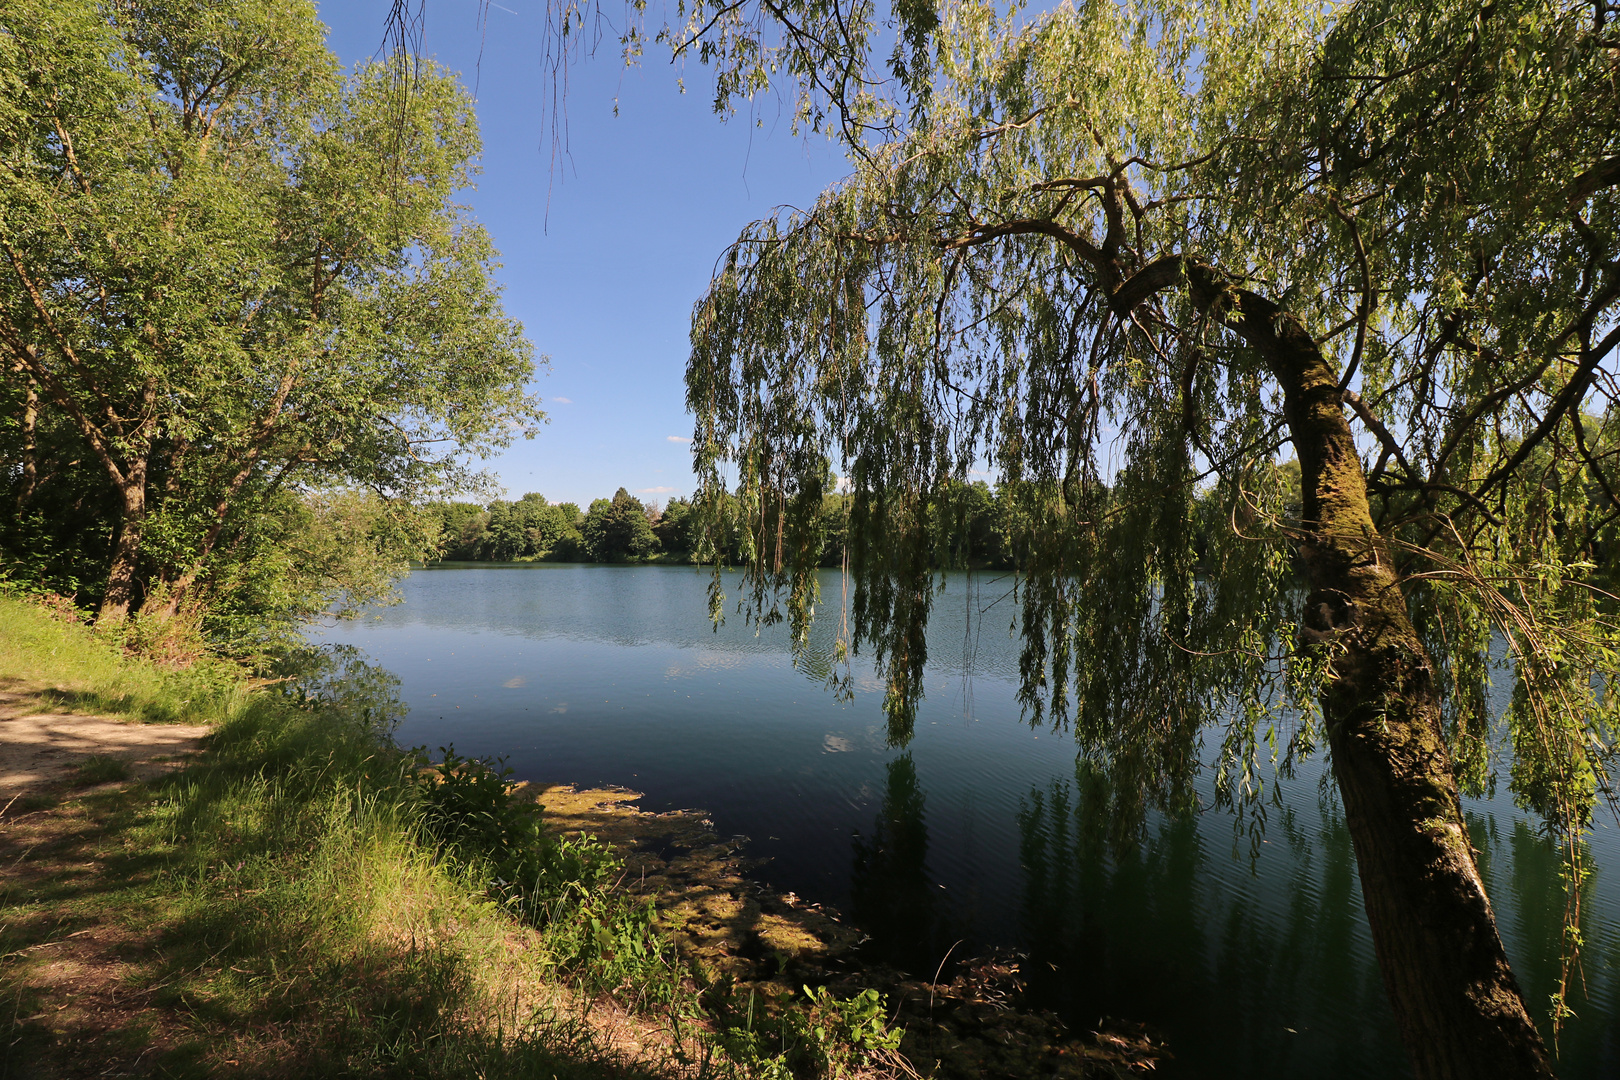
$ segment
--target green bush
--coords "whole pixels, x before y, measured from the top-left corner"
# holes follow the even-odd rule
[[[761,1080],[795,1080],[799,1078],[827,1078],[833,1080],[860,1073],[873,1057],[897,1053],[903,1032],[887,1027],[885,999],[871,988],[843,1000],[826,988],[805,987],[803,1002],[785,995],[775,1003],[774,1017],[756,1019],[756,995],[751,991],[744,1010],[728,988],[718,1013],[723,1020],[715,1037],[725,1055],[746,1073]]]
[[[549,836],[542,827],[543,807],[517,796],[504,758],[489,760],[462,757],[451,747],[440,747],[441,761],[432,765],[424,746],[407,751],[415,773],[425,835],[445,854],[464,863],[486,882],[489,894],[546,935],[547,946],[560,970],[576,975],[597,991],[633,990],[639,1001],[670,1002],[681,980],[655,925],[652,908],[613,889],[624,865],[610,849],[589,836],[567,839]]]

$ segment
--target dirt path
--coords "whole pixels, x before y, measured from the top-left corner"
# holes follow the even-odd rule
[[[109,716],[66,713],[39,692],[14,685],[0,691],[0,893],[9,903],[0,934],[7,948],[0,965],[13,974],[26,966],[28,977],[12,986],[14,998],[1,1009],[16,1041],[0,1053],[0,1077],[61,1078],[139,1074],[146,1054],[174,1045],[180,1029],[168,1011],[152,1007],[152,994],[131,980],[132,960],[151,946],[151,934],[88,914],[74,897],[106,886],[111,823],[129,780],[144,779],[181,766],[209,731],[206,726],[151,724]],[[78,767],[92,757],[122,762],[128,774],[120,781],[85,786]],[[118,883],[134,892],[146,874]],[[70,795],[100,793],[93,805]]]
[[[0,922],[0,941],[6,946],[0,965],[7,978],[9,1000],[0,1004],[0,1029],[9,1029],[10,1045],[0,1052],[0,1077],[34,1080],[78,1080],[95,1076],[142,1075],[143,1059],[153,1051],[169,1050],[186,1039],[173,1011],[155,1007],[152,991],[133,978],[156,935],[149,929],[106,918],[84,902],[84,895],[105,888],[110,835],[108,825],[122,796],[110,783],[92,808],[82,800],[56,801],[61,787],[36,786],[0,819],[0,897],[8,913]],[[148,873],[122,879],[117,887],[135,898]],[[140,904],[131,902],[127,913],[137,917]]]
[[[150,724],[110,717],[41,710],[43,699],[37,694],[14,690],[0,690],[0,805],[19,794],[69,782],[80,764],[91,757],[111,758],[125,764],[132,778],[143,779],[176,767],[185,756],[196,751],[209,729],[200,725]]]

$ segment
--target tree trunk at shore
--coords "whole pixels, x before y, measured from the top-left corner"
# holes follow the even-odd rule
[[[1390,555],[1370,516],[1364,476],[1334,371],[1300,321],[1257,294],[1231,287],[1210,267],[1189,267],[1195,302],[1219,316],[1259,352],[1284,390],[1284,410],[1302,472],[1304,536],[1299,550],[1311,587],[1302,624],[1303,645],[1328,649],[1333,662],[1323,704],[1334,773],[1340,790],[1380,969],[1405,1046],[1420,1080],[1543,1078],[1553,1075],[1543,1040],[1531,1020],[1504,951],[1464,823],[1429,658],[1413,628]]]

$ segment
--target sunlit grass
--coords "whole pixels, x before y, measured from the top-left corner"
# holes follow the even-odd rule
[[[76,770],[75,781],[77,785],[86,787],[127,780],[131,776],[127,763],[114,758],[97,755],[90,757],[79,763]]]
[[[0,594],[0,690],[22,690],[39,693],[36,707],[131,716],[150,722],[207,722],[230,714],[241,706],[247,695],[247,681],[242,670],[224,661],[205,657],[185,668],[168,668],[126,655],[117,636],[101,634],[34,603]]]
[[[13,959],[0,969],[0,1038],[27,1058],[63,1050],[36,1016],[55,1009],[31,974],[51,953],[30,951],[92,927],[129,936],[124,983],[150,1000],[172,1026],[162,1044],[152,1043],[155,1020],[136,1018],[97,1038],[97,1050],[149,1049],[140,1065],[164,1075],[208,1075],[226,1064],[247,1075],[380,1075],[592,1078],[649,1074],[582,1025],[542,938],[489,899],[475,866],[448,858],[422,839],[414,763],[364,716],[271,691],[249,693],[241,676],[217,667],[200,678],[127,656],[88,630],[28,604],[0,597],[0,685],[15,691],[46,692],[46,703],[147,718],[216,721],[202,758],[184,771],[146,784],[85,796],[67,809],[72,824],[58,850],[25,853],[46,879],[0,880],[0,951]],[[92,757],[73,780],[84,787],[128,776],[117,760]],[[47,810],[61,794],[30,803]]]

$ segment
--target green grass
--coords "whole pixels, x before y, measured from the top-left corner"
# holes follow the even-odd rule
[[[161,1075],[209,1075],[227,1063],[249,1076],[305,1075],[594,1078],[651,1075],[602,1045],[560,997],[548,1003],[543,994],[555,967],[545,952],[515,943],[513,922],[464,865],[440,859],[418,840],[409,779],[398,774],[399,754],[379,753],[373,732],[328,711],[301,709],[267,697],[252,701],[218,729],[203,763],[156,783],[88,797],[59,874],[0,888],[0,953],[15,954],[85,929],[111,927],[131,940],[123,952],[130,989],[148,992],[157,1017],[133,1017],[98,1044],[109,1056],[155,1047],[142,1061]],[[28,1017],[55,1007],[34,989],[26,961],[0,971],[0,1036],[48,1062],[74,1051]],[[103,867],[93,876],[73,868],[88,854]]]
[[[77,786],[86,787],[127,780],[131,776],[128,764],[118,759],[101,756],[93,756],[84,760],[77,766],[75,780]]]
[[[0,1037],[12,1050],[0,1057],[0,1077],[70,1073],[85,1047],[47,1027],[59,1003],[38,980],[50,946],[83,929],[124,935],[125,981],[154,1006],[91,1040],[92,1053],[133,1060],[160,1075],[208,1075],[225,1065],[244,1075],[598,1078],[649,1075],[600,1042],[556,980],[557,962],[489,894],[475,861],[448,858],[424,839],[414,761],[391,745],[384,722],[365,706],[267,690],[250,694],[242,674],[220,663],[175,672],[128,656],[90,631],[25,603],[0,596],[0,687],[43,693],[47,704],[160,720],[215,721],[201,761],[162,780],[60,802],[67,795],[30,799],[28,808],[53,811],[72,826],[27,857],[32,873],[0,880]],[[88,786],[128,777],[121,761],[93,757],[80,767],[75,783]],[[43,1071],[17,1073],[33,1058]]]
[[[165,878],[172,913],[164,937],[166,964],[156,975],[173,1004],[219,1032],[274,1031],[307,1072],[439,1076],[622,1075],[626,1069],[586,1038],[586,1031],[524,1008],[520,997],[547,976],[548,956],[511,948],[512,924],[464,865],[435,859],[434,850],[418,842],[417,813],[401,755],[388,753],[364,727],[326,710],[296,710],[272,701],[251,706],[218,730],[209,760],[160,789],[142,825],[150,848],[176,852]],[[232,1057],[251,1058],[255,1047],[241,1045]],[[188,973],[208,969],[207,980]]]
[[[239,667],[207,657],[182,669],[167,668],[126,656],[119,639],[95,633],[37,605],[0,592],[0,690],[38,691],[41,707],[129,716],[149,722],[207,722],[233,713],[248,697],[248,685]]]
[[[73,827],[12,859],[22,871],[0,880],[0,1037],[14,1050],[0,1061],[0,1076],[73,1074],[62,1062],[85,1048],[52,1032],[59,1000],[38,979],[53,947],[82,931],[118,930],[123,983],[148,1005],[92,1039],[93,1052],[164,1076],[303,1075],[550,1078],[571,1080],[664,1075],[777,1078],[842,1075],[891,1042],[872,1026],[881,1001],[814,999],[775,1026],[771,1037],[702,1007],[702,992],[658,932],[651,910],[617,891],[615,856],[589,840],[559,841],[542,832],[537,811],[509,800],[503,776],[481,763],[456,759],[426,775],[423,758],[393,745],[389,681],[352,664],[346,678],[249,690],[241,672],[217,662],[178,672],[127,656],[85,627],[0,596],[0,687],[48,692],[50,702],[152,719],[213,722],[202,757],[180,773],[51,805],[50,798],[30,803]],[[628,1060],[585,1021],[590,1004],[610,997],[644,1016],[653,1062]],[[121,762],[91,758],[78,771],[84,787],[120,778]],[[61,1067],[18,1075],[9,1064],[31,1056]]]

